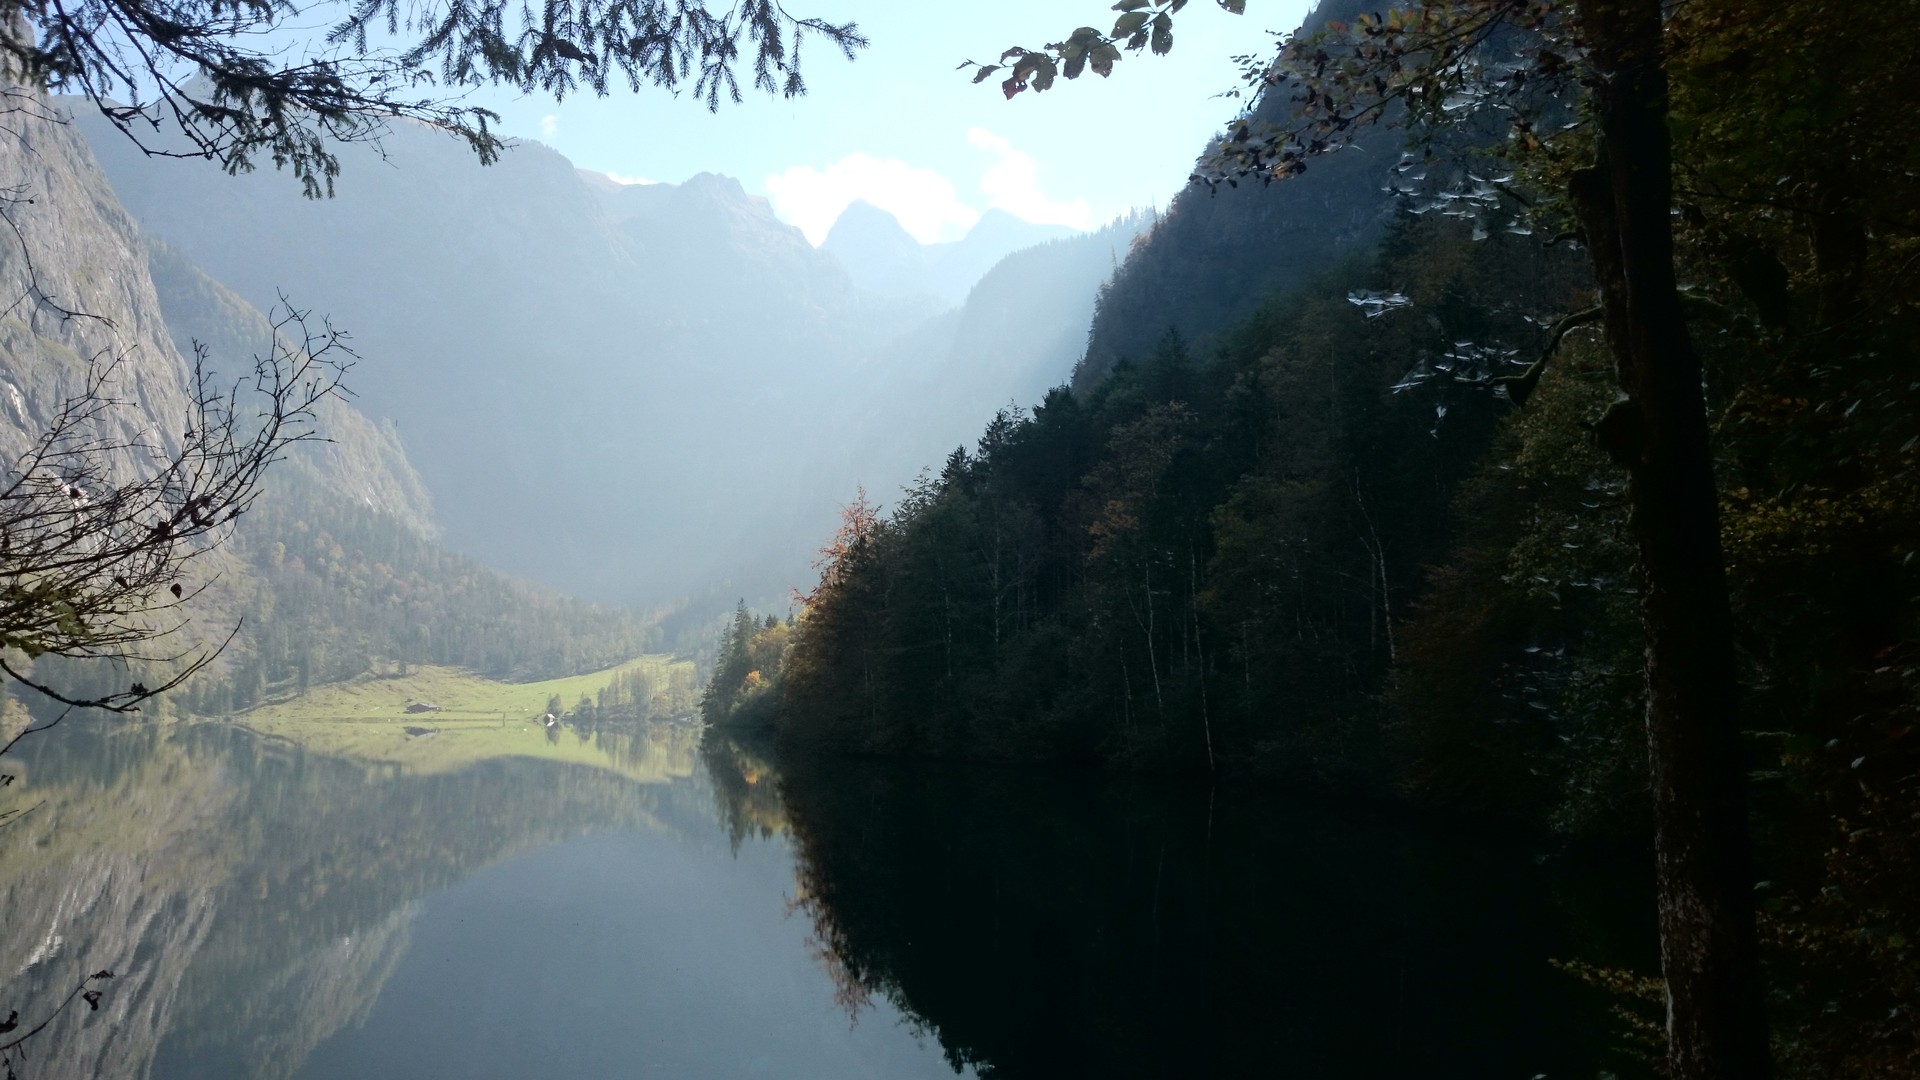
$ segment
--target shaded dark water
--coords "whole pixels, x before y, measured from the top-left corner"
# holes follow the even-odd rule
[[[1546,963],[1549,957],[1649,964],[1645,887],[1634,873],[1486,843],[1389,815],[1301,808],[1260,790],[1040,773],[839,763],[784,767],[737,745],[671,729],[565,738],[570,760],[513,758],[424,770],[344,760],[221,726],[118,730],[70,723],[7,759],[8,797],[38,809],[0,832],[0,1007],[32,1016],[88,970],[115,968],[101,1011],[67,1013],[34,1044],[22,1077],[932,1077],[964,1072],[998,1076],[1590,1077],[1619,1067],[1603,1002]]]

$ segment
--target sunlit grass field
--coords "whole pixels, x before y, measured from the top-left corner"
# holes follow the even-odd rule
[[[347,682],[317,687],[287,701],[262,706],[233,718],[236,722],[265,734],[286,738],[320,752],[399,764],[418,771],[447,771],[499,756],[524,756],[627,769],[638,761],[618,762],[612,759],[633,757],[633,748],[616,748],[597,735],[583,738],[571,728],[559,729],[551,739],[542,718],[551,697],[557,695],[568,710],[583,696],[594,697],[618,676],[639,669],[655,687],[667,688],[677,673],[684,686],[693,686],[693,663],[652,654],[598,672],[530,683],[502,683],[460,669],[425,666],[412,668],[407,674],[368,674]],[[405,709],[412,703],[433,703],[440,711],[409,714]]]

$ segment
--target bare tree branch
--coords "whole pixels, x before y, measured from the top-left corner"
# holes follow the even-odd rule
[[[190,587],[186,575],[193,560],[221,545],[260,494],[266,469],[297,444],[319,440],[315,411],[326,398],[340,396],[352,355],[343,335],[324,322],[311,326],[307,312],[283,306],[274,321],[272,340],[248,373],[224,385],[211,369],[204,348],[196,345],[187,415],[170,418],[175,431],[116,434],[143,430],[145,413],[132,401],[115,395],[115,379],[125,357],[97,358],[79,391],[60,404],[41,437],[0,473],[0,670],[24,686],[71,707],[130,712],[206,667],[234,637],[210,647],[144,652],[145,645],[173,640],[188,623],[182,611],[205,585]],[[140,661],[174,669],[151,685],[137,680],[105,694],[73,694],[24,670],[29,661],[48,656],[125,665]]]

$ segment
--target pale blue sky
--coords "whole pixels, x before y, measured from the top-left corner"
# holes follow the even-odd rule
[[[1214,96],[1237,85],[1231,55],[1269,49],[1269,30],[1291,30],[1305,14],[1304,0],[1255,0],[1244,17],[1227,14],[1205,0],[1190,4],[1178,20],[1172,55],[1128,54],[1105,82],[1093,76],[1006,102],[993,84],[972,85],[955,67],[963,58],[991,61],[1009,44],[1041,45],[1083,25],[1113,19],[1107,0],[976,0],[963,6],[914,0],[788,0],[794,12],[859,23],[873,44],[850,63],[819,46],[805,58],[810,94],[791,101],[754,98],[711,115],[697,102],[656,91],[568,99],[481,97],[503,114],[505,134],[547,142],[583,167],[624,177],[676,182],[704,170],[734,176],[817,242],[847,200],[863,197],[894,212],[921,240],[955,239],[979,213],[995,205],[1024,218],[1093,227],[1132,207],[1164,205],[1183,184],[1202,145],[1235,111],[1236,102]]]

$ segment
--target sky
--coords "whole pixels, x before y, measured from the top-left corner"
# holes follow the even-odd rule
[[[476,100],[502,113],[504,134],[544,142],[583,167],[627,181],[680,182],[701,171],[732,175],[818,244],[848,202],[862,198],[894,214],[923,243],[957,239],[988,209],[1000,209],[1030,221],[1092,229],[1131,209],[1165,205],[1183,185],[1205,141],[1235,114],[1238,102],[1218,96],[1238,84],[1232,55],[1269,50],[1269,32],[1295,28],[1308,8],[1302,0],[1256,0],[1238,17],[1200,0],[1178,16],[1172,54],[1127,53],[1106,81],[1091,75],[1006,101],[993,80],[976,86],[955,67],[965,58],[991,62],[1009,45],[1039,46],[1066,36],[1074,27],[1115,18],[1107,0],[975,0],[964,7],[918,0],[787,0],[793,13],[858,23],[872,44],[849,63],[819,41],[802,63],[810,93],[792,100],[757,97],[710,114],[700,102],[651,89],[604,98],[482,95]]]

